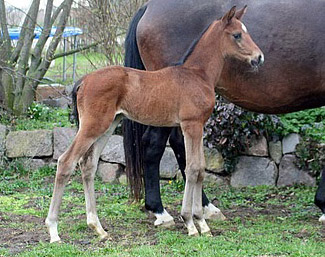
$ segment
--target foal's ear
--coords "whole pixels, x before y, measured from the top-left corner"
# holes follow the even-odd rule
[[[246,13],[247,9],[247,5],[245,5],[242,9],[236,12],[235,17],[239,20],[241,20],[245,13]]]
[[[231,22],[233,17],[235,16],[236,12],[236,6],[234,6],[222,17],[221,21],[222,19],[222,21],[225,25],[229,25]]]

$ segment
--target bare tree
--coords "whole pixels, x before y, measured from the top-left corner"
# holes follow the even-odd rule
[[[33,0],[24,20],[21,30],[20,36],[14,48],[8,32],[8,22],[6,14],[4,0],[0,0],[0,19],[1,23],[0,44],[0,96],[2,96],[5,107],[18,115],[26,111],[34,99],[35,94],[35,90],[47,71],[52,60],[62,56],[62,54],[54,54],[62,37],[63,32],[69,16],[73,0],[64,0],[60,6],[55,9],[53,5],[53,0],[48,0],[46,6],[42,30],[41,34],[34,48],[32,48],[32,43],[35,36],[34,32],[36,25],[37,16],[39,11],[40,0]],[[51,29],[54,23],[57,28],[52,40],[45,52],[45,45],[50,35]]]
[[[79,2],[78,7],[72,11],[72,17],[74,20],[75,25],[82,28],[84,32],[85,41],[96,42],[101,39],[102,43],[96,47],[106,58],[105,62],[101,65],[120,65],[123,63],[124,49],[124,39],[130,20],[138,8],[146,2],[146,0],[84,0]],[[83,54],[87,55],[87,51]]]

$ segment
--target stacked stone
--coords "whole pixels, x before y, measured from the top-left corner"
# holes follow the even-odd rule
[[[299,134],[290,134],[281,141],[269,142],[263,137],[252,139],[251,144],[241,156],[230,179],[230,184],[235,187],[239,187],[263,185],[284,186],[299,184],[303,184],[312,186],[316,184],[315,178],[309,175],[307,171],[299,169],[296,165],[297,160],[294,153],[296,146],[300,141]],[[54,130],[18,131],[8,133],[6,126],[0,125],[0,162],[5,158],[16,158],[27,157],[26,168],[32,169],[36,169],[46,165],[52,165],[56,163],[59,157],[67,148],[71,143],[76,134],[76,128],[55,128]],[[126,177],[124,172],[125,164],[125,160],[122,136],[113,135],[109,140],[100,157],[97,174],[106,182],[117,183],[115,182],[126,183]],[[205,148],[206,168],[205,184],[220,184],[225,183],[229,180],[224,178],[223,173],[224,161],[220,153],[217,150]],[[172,150],[168,145],[165,151],[160,164],[160,176],[164,179],[172,179],[181,177],[176,159]]]
[[[306,170],[301,170],[296,166],[297,160],[295,154],[296,147],[301,140],[299,134],[291,134],[285,137],[284,137],[282,141],[269,142],[263,137],[252,140],[251,147],[245,152],[245,156],[240,157],[230,181],[231,185],[235,187],[239,187],[263,185],[291,186],[297,184],[303,184],[311,186],[315,186],[316,182],[314,177],[310,176]]]

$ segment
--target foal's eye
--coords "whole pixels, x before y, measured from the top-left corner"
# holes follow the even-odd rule
[[[240,33],[235,33],[237,34],[233,34],[233,36],[235,39],[236,40],[240,40],[242,38],[242,34]]]

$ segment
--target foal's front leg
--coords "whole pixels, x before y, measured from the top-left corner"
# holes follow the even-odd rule
[[[201,230],[201,233],[207,233],[211,231],[207,225],[203,216],[202,199],[202,187],[204,176],[205,163],[203,149],[203,124],[198,122],[183,122],[181,125],[185,139],[186,159],[186,169],[185,171],[187,178],[186,182],[181,214],[188,229],[189,235],[194,235],[199,234],[194,224],[193,216],[198,220],[198,224]]]

